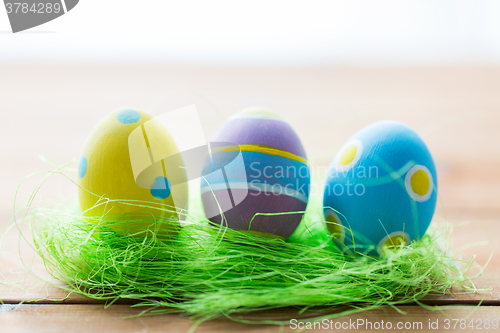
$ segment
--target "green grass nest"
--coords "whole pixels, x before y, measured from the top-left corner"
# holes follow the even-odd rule
[[[196,318],[200,322],[220,316],[243,321],[242,313],[293,306],[304,310],[319,306],[323,308],[343,306],[341,311],[326,315],[320,314],[306,321],[337,317],[382,306],[417,302],[429,294],[445,294],[454,284],[469,293],[475,290],[466,274],[474,264],[473,259],[456,259],[448,245],[449,233],[433,227],[421,240],[387,253],[384,257],[374,257],[361,254],[344,255],[329,237],[323,220],[321,198],[312,198],[301,224],[291,238],[286,241],[265,238],[219,226],[211,226],[201,213],[200,200],[192,202],[190,213],[185,216],[180,233],[174,239],[158,239],[153,232],[140,231],[124,236],[114,232],[112,226],[126,221],[105,217],[84,217],[78,209],[53,209],[39,208],[27,213],[35,195],[49,176],[63,172],[51,171],[38,185],[24,211],[23,217],[16,222],[21,231],[23,223],[29,223],[36,251],[41,258],[52,277],[67,283],[63,288],[110,304],[121,298],[136,300],[135,306],[145,306],[143,314],[154,314],[176,312]],[[119,201],[124,204],[149,206],[146,202]],[[156,223],[175,224],[179,221],[161,220]],[[266,320],[265,323],[284,324],[289,322]]]

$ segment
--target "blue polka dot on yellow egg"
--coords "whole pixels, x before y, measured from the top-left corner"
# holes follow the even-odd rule
[[[81,177],[82,179],[85,175],[87,170],[87,160],[85,156],[82,156],[80,160],[79,167],[79,171],[78,171],[80,179]]]
[[[150,191],[152,196],[159,199],[165,199],[169,197],[171,192],[171,185],[169,181],[166,177],[156,177],[155,182],[151,185],[151,189]]]
[[[135,110],[129,109],[128,110],[124,110],[119,112],[116,117],[118,121],[124,124],[130,124],[135,123],[139,121],[141,117],[140,113]]]

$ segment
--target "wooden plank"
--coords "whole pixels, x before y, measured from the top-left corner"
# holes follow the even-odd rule
[[[197,102],[208,139],[229,115],[245,107],[256,105],[266,105],[283,114],[295,128],[302,140],[312,163],[317,169],[327,167],[339,147],[356,131],[368,124],[378,120],[391,119],[402,121],[416,129],[424,138],[435,158],[438,170],[442,199],[446,206],[500,208],[500,147],[498,141],[500,74],[500,68],[359,68],[337,67],[309,68],[242,68],[138,66],[28,66],[0,65],[0,87],[3,110],[9,110],[9,122],[0,133],[0,141],[10,143],[3,146],[0,205],[9,210],[13,194],[22,176],[48,167],[39,161],[38,156],[43,153],[55,161],[64,162],[78,156],[86,139],[96,122],[111,110],[121,106],[136,105],[157,116],[177,105],[185,106],[189,98],[178,98],[178,91],[195,91],[200,98],[192,97],[191,102]],[[59,187],[51,192],[54,197],[61,197],[61,191]],[[46,80],[48,74],[54,80]]]
[[[0,313],[1,330],[7,332],[20,333],[37,331],[41,333],[58,331],[73,332],[185,332],[191,328],[194,322],[188,318],[172,314],[125,319],[124,317],[139,314],[139,309],[132,310],[124,305],[114,305],[106,309],[99,305],[21,305],[16,307],[8,305],[2,305]],[[483,331],[498,331],[492,328],[488,329],[484,327],[486,320],[500,322],[500,307],[489,307],[459,306],[443,308],[439,311],[431,311],[418,306],[403,306],[398,308],[405,313],[404,315],[389,307],[353,314],[326,322],[322,322],[323,326],[318,326],[310,332],[321,332],[328,328],[335,328],[336,322],[338,329],[342,326],[361,332],[369,332],[378,327],[397,329],[399,324],[401,331],[417,331],[421,332],[444,331],[449,319],[450,328],[445,331],[452,332],[462,332],[471,330],[470,326],[460,329],[460,321],[454,329],[455,319],[465,319],[465,325],[470,325],[472,319],[476,329],[480,323]],[[297,310],[287,308],[272,313],[266,312],[241,316],[247,320],[278,320],[288,322],[283,327],[270,325],[254,325],[232,322],[225,318],[221,318],[203,323],[196,331],[211,332],[233,332],[237,331],[252,332],[292,332],[296,324],[293,320],[289,325],[290,319],[305,318],[297,314]],[[440,330],[433,330],[429,329],[430,322],[435,323]],[[320,314],[327,314],[326,310]]]

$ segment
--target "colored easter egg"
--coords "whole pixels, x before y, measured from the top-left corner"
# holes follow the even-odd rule
[[[324,195],[324,211],[327,227],[336,242],[341,242],[352,251],[374,254],[382,254],[387,248],[394,249],[421,238],[425,233],[433,217],[437,195],[437,179],[435,166],[429,150],[418,134],[405,124],[393,121],[381,121],[368,126],[353,135],[341,148],[331,163],[327,176]]]
[[[286,239],[295,231],[301,220],[308,201],[310,181],[310,174],[304,149],[299,138],[288,122],[274,112],[261,108],[250,108],[234,115],[221,127],[212,141],[235,144],[211,153],[211,161],[204,166],[204,179],[201,185],[202,201],[206,215],[215,223],[224,224],[233,229],[268,237]],[[236,164],[237,154],[241,159],[241,165]],[[255,215],[259,213],[264,214],[275,214],[286,213],[279,215]]]
[[[175,207],[173,192],[171,172],[167,173],[163,157],[177,155],[178,150],[174,140],[164,127],[149,115],[138,110],[126,109],[113,112],[104,118],[93,130],[84,148],[79,165],[79,196],[81,209],[86,216],[105,216],[128,222],[117,224],[113,227],[117,232],[127,234],[153,228],[158,235],[170,235],[175,233],[178,227],[155,222],[165,218],[178,218],[175,209],[163,209],[167,207]],[[187,196],[187,184],[175,186],[176,196]],[[107,199],[124,201],[122,202],[106,202]],[[138,173],[146,168],[147,172]],[[127,205],[127,201],[135,205]]]

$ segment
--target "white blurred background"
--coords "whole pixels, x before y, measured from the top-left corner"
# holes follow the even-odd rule
[[[25,175],[78,158],[92,128],[110,111],[123,107],[140,109],[156,116],[178,107],[197,103],[208,139],[231,114],[249,106],[265,105],[282,114],[298,132],[313,166],[326,168],[341,145],[357,130],[378,120],[393,119],[407,123],[421,135],[431,150],[438,169],[441,197],[440,206],[500,211],[500,133],[500,1],[431,0],[301,1],[250,1],[82,0],[73,10],[54,21],[18,34],[11,34],[6,11],[0,7],[0,217],[11,213],[15,189]],[[71,183],[67,192],[49,186],[53,196],[77,195]],[[31,194],[34,183],[24,187],[24,198]],[[49,164],[39,159],[41,154],[54,163]]]
[[[245,1],[217,0],[213,1],[121,0],[81,0],[75,9],[58,19],[20,34],[11,35],[6,11],[0,9],[0,62],[65,62],[142,63],[224,65],[373,65],[395,66],[400,65],[500,64],[500,1],[488,0],[475,1],[467,0],[380,0],[350,1],[346,0],[278,1],[261,0]]]

